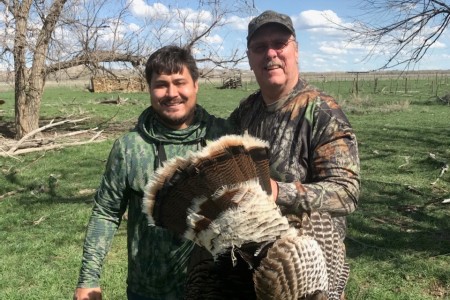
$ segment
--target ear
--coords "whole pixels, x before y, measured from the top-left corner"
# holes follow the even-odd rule
[[[198,92],[199,86],[198,81],[197,79],[195,82],[194,80],[194,88],[196,95]]]
[[[249,52],[247,49],[246,53],[247,57],[248,64],[249,62],[250,70],[253,70],[251,65],[249,56]]]

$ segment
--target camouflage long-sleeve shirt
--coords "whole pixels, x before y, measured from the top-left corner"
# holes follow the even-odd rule
[[[177,156],[182,156],[191,150],[198,150],[204,141],[216,139],[229,131],[228,123],[209,114],[198,105],[194,124],[184,130],[169,130],[160,123],[152,108],[145,110],[140,117],[136,128],[115,141],[109,156],[106,169],[95,197],[95,202],[87,230],[79,279],[77,287],[98,287],[104,259],[110,248],[114,234],[121,222],[123,214],[128,207],[127,239],[128,255],[128,287],[132,292],[154,299],[182,299],[183,288],[188,260],[193,246],[192,242],[182,239],[166,230],[155,226],[150,226],[142,208],[142,201],[145,186],[158,164],[158,150],[162,146],[168,159]]]
[[[266,106],[259,90],[241,102],[240,106],[232,113],[231,119],[237,123],[242,133],[246,132],[269,142],[270,146],[270,159],[271,177],[278,182],[279,190],[277,202],[284,214],[292,213],[296,214],[302,211],[318,210],[330,212],[334,218],[336,224],[340,230],[341,237],[345,236],[346,225],[344,216],[353,211],[357,206],[360,186],[359,173],[359,159],[357,143],[352,127],[341,109],[333,98],[309,85],[303,80],[299,80],[298,84],[289,95],[270,106]]]

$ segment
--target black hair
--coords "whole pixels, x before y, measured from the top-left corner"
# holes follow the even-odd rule
[[[145,74],[147,82],[149,86],[154,73],[159,74],[171,74],[178,73],[182,72],[184,66],[186,66],[194,82],[198,80],[199,76],[199,72],[194,58],[191,53],[190,49],[172,45],[168,46],[165,46],[159,49],[152,54],[150,56],[146,64],[145,70]]]

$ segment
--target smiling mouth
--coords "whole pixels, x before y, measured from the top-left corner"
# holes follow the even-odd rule
[[[264,69],[269,70],[274,70],[280,68],[279,66],[270,66],[272,67],[267,67]]]
[[[184,104],[184,101],[180,100],[177,100],[173,101],[164,101],[159,104],[162,106],[169,107],[173,107],[179,105]]]
[[[272,70],[277,69],[282,67],[279,63],[271,62],[270,62],[266,65],[265,69],[268,70]]]

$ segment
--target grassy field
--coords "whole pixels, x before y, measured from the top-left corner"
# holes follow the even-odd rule
[[[319,81],[314,84],[335,96],[342,105],[355,129],[359,141],[362,173],[362,192],[358,210],[349,217],[349,233],[346,242],[351,269],[351,276],[346,291],[348,299],[450,299],[450,204],[441,203],[450,197],[450,172],[440,173],[450,161],[450,107],[436,100],[435,94],[450,91],[448,81],[434,82],[423,80],[405,82],[399,78],[394,84],[392,80],[360,81],[357,96],[352,81]],[[117,98],[118,94],[92,94],[79,87],[49,87],[44,95],[41,112],[43,126],[56,117],[92,117],[83,127],[99,126],[109,138],[104,142],[60,150],[34,153],[13,158],[0,158],[0,254],[0,299],[71,299],[79,269],[84,235],[92,204],[92,196],[99,182],[114,137],[132,127],[136,118],[149,102],[147,94],[128,94],[120,96],[129,100],[122,105],[99,104],[101,100]],[[125,299],[126,253],[126,226],[121,226],[105,264],[102,279],[105,299]],[[209,85],[201,85],[199,103],[216,115],[227,116],[242,98],[257,88],[253,84],[237,90],[221,90]],[[0,98],[7,100],[1,108],[4,112],[0,124],[5,129],[14,118],[13,91],[3,91]],[[15,195],[5,196],[10,191],[17,191]]]

